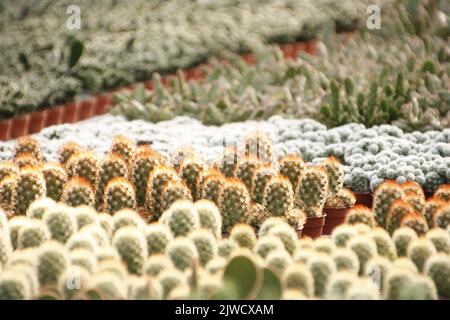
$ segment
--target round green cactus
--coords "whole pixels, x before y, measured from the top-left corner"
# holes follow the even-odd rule
[[[335,244],[332,239],[323,237],[316,238],[314,246],[316,251],[319,252],[327,254],[332,255],[336,248]]]
[[[304,160],[300,157],[296,155],[286,155],[280,159],[278,163],[279,167],[280,174],[287,177],[290,181],[295,191],[300,181],[302,173],[306,166]]]
[[[403,227],[408,227],[414,230],[419,236],[423,236],[427,233],[429,229],[426,221],[424,217],[421,215],[415,212],[405,215],[401,220],[400,226]]]
[[[287,223],[280,217],[269,217],[262,223],[259,230],[258,235],[260,238],[266,236],[272,228],[279,225],[283,225],[287,226]]]
[[[210,260],[205,269],[212,275],[214,275],[221,274],[225,268],[227,264],[227,260],[225,258],[218,256]]]
[[[286,216],[289,211],[293,208],[294,202],[294,196],[291,183],[286,177],[280,176],[276,176],[278,177],[273,177],[268,181],[264,190],[263,199],[263,205],[269,212],[273,216]]]
[[[147,209],[153,212],[153,219],[158,220],[163,212],[162,207],[162,191],[165,184],[169,181],[179,181],[179,178],[177,174],[173,169],[165,165],[161,165],[155,168],[150,174],[147,185],[145,202]]]
[[[218,246],[218,255],[221,257],[228,258],[234,250],[238,249],[240,247],[239,246],[234,240],[230,239],[223,239],[219,241]]]
[[[213,234],[209,230],[205,229],[198,229],[193,231],[189,234],[188,238],[192,240],[197,250],[199,258],[200,265],[204,267],[212,259],[217,255],[217,244],[216,239]]]
[[[168,227],[159,223],[152,223],[146,227],[145,231],[145,235],[147,243],[148,256],[160,253],[164,253],[167,245],[173,238],[173,235]]]
[[[95,255],[90,251],[85,249],[78,249],[70,252],[69,257],[70,261],[70,265],[77,266],[86,270],[87,271],[91,274],[93,274],[97,267],[97,259]]]
[[[176,269],[170,269],[168,270],[164,270],[158,275],[157,279],[160,283],[162,285],[163,291],[163,298],[167,298],[171,291],[178,287],[184,286],[187,285],[187,280],[184,274],[180,271]]]
[[[175,237],[182,236],[187,236],[190,232],[199,227],[200,223],[199,221],[199,217],[192,202],[183,200],[179,200],[172,205],[168,210],[163,213],[160,220],[163,224],[168,226]]]
[[[70,158],[74,155],[84,150],[84,148],[77,143],[72,141],[68,141],[68,142],[63,143],[60,147],[58,151],[58,158],[60,162],[64,167],[68,164]]]
[[[443,206],[437,210],[434,219],[434,226],[445,229],[450,225],[450,204],[445,204],[447,205]]]
[[[52,239],[60,242],[65,243],[69,238],[76,230],[76,222],[71,214],[71,209],[63,205],[59,204],[49,209],[45,214],[42,219],[47,226],[50,233]]]
[[[405,199],[405,194],[401,187],[396,183],[392,181],[386,181],[378,186],[374,194],[373,202],[373,206],[377,223],[381,226],[386,226],[387,215],[390,210],[391,205],[397,200]]]
[[[261,226],[264,222],[265,221],[271,217],[270,213],[268,211],[264,206],[257,203],[252,203],[251,206],[248,217],[247,223],[252,226],[255,230],[259,232]]]
[[[392,260],[396,259],[397,257],[396,247],[393,241],[387,232],[382,228],[377,227],[372,230],[371,231],[369,235],[375,242],[377,247],[377,251],[379,255],[384,256]]]
[[[166,253],[171,259],[173,263],[176,268],[183,271],[187,269],[192,267],[198,261],[199,257],[197,249],[193,241],[188,238],[182,237],[178,237],[173,240],[167,245],[166,249]]]
[[[369,279],[360,279],[350,287],[345,298],[347,300],[380,300],[380,295],[379,290],[375,283],[374,283]]]
[[[285,250],[283,242],[277,237],[272,235],[268,235],[258,239],[254,248],[254,252],[261,256],[262,258],[266,258],[269,253],[273,251],[276,251]]]
[[[254,231],[252,227],[246,224],[236,224],[232,229],[230,233],[230,239],[234,240],[239,246],[240,247],[248,248],[248,249],[252,250],[256,243],[256,236]]]
[[[76,233],[71,236],[67,241],[66,246],[69,251],[74,251],[79,249],[83,249],[95,254],[98,252],[99,248],[98,244],[94,236],[90,234],[86,233],[83,233],[79,232],[81,233]]]
[[[21,169],[17,177],[16,184],[16,189],[14,193],[14,213],[21,215],[25,215],[28,208],[31,203],[37,199],[45,197],[46,193],[46,187],[45,180],[39,169],[40,168],[28,166]]]
[[[444,184],[446,185],[442,185],[435,191],[434,196],[446,202],[450,202],[450,184]]]
[[[237,178],[241,179],[244,183],[246,186],[248,190],[252,190],[253,180],[254,175],[256,171],[262,164],[259,160],[258,158],[251,156],[247,156],[240,159],[240,160],[237,167],[236,174]]]
[[[179,200],[185,200],[192,201],[192,197],[190,191],[183,182],[179,181],[168,181],[164,186],[162,190],[162,198],[161,196],[162,203],[162,208],[164,211],[169,209],[172,204]]]
[[[355,236],[356,234],[356,230],[352,225],[346,224],[342,224],[333,229],[333,231],[331,237],[338,248],[339,247],[345,247],[349,240]]]
[[[69,265],[69,261],[67,251],[65,247],[61,243],[54,241],[49,241],[40,246],[39,251],[37,257],[37,266],[39,281],[41,285],[57,284],[59,279],[59,278]]]
[[[224,232],[229,232],[235,224],[244,222],[248,219],[248,215],[250,210],[250,197],[247,189],[243,183],[239,180],[234,178],[228,178],[225,184],[222,188],[219,194],[219,201],[218,199],[219,208],[223,218],[223,223],[222,227]]]
[[[427,232],[426,237],[428,239],[433,243],[437,251],[443,253],[450,254],[450,235],[446,230],[438,228],[436,228]]]
[[[427,259],[436,253],[436,250],[433,243],[429,239],[423,238],[418,238],[420,239],[413,240],[410,244],[407,252],[409,257],[414,263],[419,271],[422,272]]]
[[[113,240],[113,244],[116,248],[123,261],[126,265],[129,272],[133,274],[140,275],[143,273],[143,267],[145,259],[147,256],[147,243],[145,238],[141,231],[135,227],[130,226],[119,229],[115,234]]]
[[[317,297],[324,297],[329,281],[331,277],[336,271],[335,263],[332,257],[325,254],[320,253],[312,256],[308,259],[307,265],[311,272],[313,276],[314,280],[314,292]]]
[[[252,184],[251,195],[253,201],[259,204],[263,204],[264,191],[267,184],[270,179],[278,175],[278,172],[271,165],[265,164],[257,168],[254,173],[252,180]]]
[[[132,180],[136,190],[137,206],[142,207],[145,205],[146,193],[149,176],[153,169],[161,165],[160,158],[162,157],[148,145],[138,147],[134,161],[131,168],[132,176]]]
[[[365,267],[364,276],[374,281],[378,285],[382,292],[385,292],[387,275],[393,267],[392,262],[387,258],[383,256],[377,256],[372,258],[367,262]]]
[[[314,280],[311,272],[305,265],[301,264],[293,264],[288,266],[284,272],[282,276],[282,281],[284,289],[293,289],[298,290],[307,297],[312,297],[314,294]]]
[[[145,223],[141,217],[136,211],[129,209],[124,209],[117,211],[112,218],[112,235],[113,235],[119,230],[124,227],[129,226],[133,226],[139,229],[144,229],[146,224]]]
[[[53,199],[49,198],[41,198],[31,203],[26,212],[27,217],[34,219],[42,219],[43,216],[45,212],[46,212],[56,205],[56,203]]]
[[[219,210],[213,202],[209,200],[202,200],[195,202],[194,207],[199,217],[200,227],[210,230],[217,239],[221,238],[222,222],[222,218]]]
[[[388,272],[386,279],[386,284],[385,299],[392,300],[400,300],[405,291],[409,289],[409,284],[413,282],[414,278],[414,273],[407,269],[403,268],[396,267]]]
[[[89,183],[94,189],[98,186],[99,174],[100,168],[99,161],[95,155],[90,151],[85,151],[83,150],[72,155],[69,160],[67,164],[67,170],[69,178],[76,177],[80,177],[86,179]]]
[[[9,271],[5,271],[0,274],[0,300],[26,300],[31,299],[31,292],[29,284],[24,274],[21,273],[21,272],[10,270]]]
[[[359,270],[359,263],[358,256],[351,250],[347,248],[338,248],[333,252],[332,256],[334,260],[336,267],[337,271],[347,271],[356,274],[358,274]]]
[[[46,182],[46,196],[56,201],[60,201],[64,185],[67,183],[68,177],[65,168],[61,164],[57,163],[44,163],[41,170],[43,175]]]
[[[205,173],[205,165],[202,160],[195,156],[193,157],[188,157],[183,160],[180,166],[180,176],[184,181],[191,192],[192,196],[195,201],[199,200],[202,196],[203,192],[203,184]]]
[[[346,217],[345,223],[352,225],[359,224],[365,224],[370,227],[372,227],[376,225],[375,219],[374,212],[370,209],[363,205],[355,205],[354,207],[350,209]]]
[[[410,228],[404,227],[402,228],[396,229],[394,233],[393,234],[392,239],[395,245],[397,253],[399,257],[406,256],[407,254],[407,250],[410,243],[414,240],[418,238],[416,232]]]
[[[345,271],[340,271],[335,273],[330,277],[328,285],[327,285],[325,297],[332,300],[342,300],[346,298],[351,287],[355,285],[358,281],[358,277],[353,273]]]
[[[106,188],[110,181],[111,181],[115,178],[121,178],[128,179],[129,175],[128,167],[126,161],[118,154],[114,153],[110,153],[105,156],[100,165],[99,172],[99,178],[97,190],[96,195],[96,202],[99,209],[103,209],[103,206],[106,201],[105,197],[106,195]]]
[[[433,198],[428,199],[425,204],[422,212],[424,216],[425,217],[429,228],[431,228],[435,227],[434,222],[434,220],[436,216],[438,210],[446,204],[442,199],[435,197],[431,197]]]
[[[17,139],[16,144],[14,150],[14,157],[16,157],[20,155],[20,154],[27,153],[32,155],[39,162],[43,160],[42,151],[39,142],[30,136],[25,136]]]
[[[416,275],[412,280],[412,282],[408,285],[406,289],[401,292],[400,299],[403,300],[437,300],[438,296],[436,287],[433,281],[430,277],[421,275]]]
[[[165,270],[169,270],[174,268],[172,261],[169,257],[163,254],[153,254],[147,258],[144,264],[144,274],[148,276],[155,277],[157,277],[161,272]]]
[[[283,243],[286,250],[286,251],[292,255],[295,251],[297,247],[298,236],[296,232],[288,225],[287,224],[281,225],[282,224],[272,227],[268,234],[271,235],[278,237]]]
[[[0,179],[0,207],[9,212],[13,210],[14,208],[15,193],[17,188],[17,176],[15,175],[13,176],[7,176],[2,179]]]
[[[13,216],[8,222],[8,226],[6,230],[1,232],[6,236],[4,237],[7,237],[9,233],[10,242],[14,250],[17,249],[18,245],[18,235],[21,228],[28,224],[28,220],[29,221],[26,217],[22,216]],[[9,228],[9,232],[8,231]]]
[[[448,298],[450,297],[450,256],[442,253],[438,253],[428,258],[424,270],[426,275],[427,275],[433,280],[438,291],[439,296],[443,297]]]
[[[127,165],[129,167],[133,164],[135,156],[136,156],[136,147],[135,143],[128,138],[122,135],[118,135],[113,138],[110,152],[113,153],[120,155]]]
[[[70,179],[63,189],[63,193],[61,199],[64,203],[71,207],[75,207],[83,205],[92,206],[95,204],[95,194],[92,185],[84,178],[80,177],[76,177]]]
[[[322,216],[322,209],[327,198],[328,188],[328,177],[326,171],[322,167],[316,166],[309,166],[303,170],[303,174],[295,193],[298,200],[300,208],[307,213],[308,217],[317,217]]]
[[[288,266],[292,264],[293,260],[290,254],[284,250],[280,250],[282,251],[272,251],[266,256],[265,261],[265,266],[274,271],[277,275],[281,276],[284,272]]]
[[[125,282],[120,279],[112,273],[108,273],[99,273],[94,275],[90,280],[90,287],[89,285],[90,290],[94,290],[101,295],[102,299],[111,300],[122,300],[127,298],[127,288]]]
[[[72,208],[71,211],[73,216],[74,216],[76,223],[77,230],[81,230],[84,227],[90,225],[96,225],[98,222],[97,212],[91,207],[86,206],[84,205],[85,206],[80,206],[76,208]]]
[[[225,183],[225,176],[221,172],[214,168],[210,168],[205,174],[205,177],[203,181],[203,199],[209,200],[213,202],[217,205],[218,201],[219,192],[222,187]]]
[[[315,256],[317,253],[314,249],[306,248],[305,249],[301,249],[296,251],[293,256],[294,262],[303,264],[307,265],[311,257]]]
[[[358,257],[360,267],[359,270],[359,274],[363,274],[365,267],[366,263],[372,258],[377,255],[377,246],[374,240],[368,236],[361,235],[351,239],[348,244],[348,247],[355,252]]]
[[[102,207],[107,212],[112,214],[120,210],[125,208],[132,209],[136,209],[136,199],[134,186],[126,179],[121,177],[117,177],[110,180],[107,184],[105,188],[103,197],[104,203]]]
[[[42,221],[35,219],[32,220],[29,220],[27,224],[20,228],[18,235],[17,241],[18,245],[18,249],[24,249],[32,247],[38,247],[50,238],[50,234],[46,225]]]

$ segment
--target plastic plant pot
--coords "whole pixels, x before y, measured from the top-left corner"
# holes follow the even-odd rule
[[[42,110],[40,111],[36,111],[31,113],[30,115],[30,119],[29,130],[28,129],[29,134],[32,134],[40,132],[45,126],[47,115],[47,110]]]
[[[90,118],[94,115],[94,104],[92,100],[88,99],[80,102],[79,113],[79,120],[84,120]]]
[[[64,114],[64,110],[63,106],[58,106],[48,109],[47,112],[46,124],[45,126],[47,127],[55,125],[61,124],[63,119]]]
[[[78,121],[79,111],[79,105],[76,101],[69,103],[64,106],[64,123],[74,123]]]
[[[101,115],[107,113],[108,109],[108,106],[112,104],[112,95],[110,94],[104,93],[106,94],[101,94],[95,97],[95,114],[97,115]]]
[[[325,223],[325,220],[326,214],[321,215],[323,216],[317,217],[313,217],[307,218],[307,220],[302,231],[302,237],[309,237],[313,239],[314,239],[321,236],[323,231],[323,227]]]
[[[12,119],[12,121],[10,131],[10,138],[12,139],[27,135],[28,133],[28,128],[30,120],[30,118],[29,114],[25,115],[18,116]]]
[[[359,193],[355,192],[356,202],[356,204],[361,204],[366,206],[371,209],[373,201],[373,197],[371,193]]]
[[[0,140],[5,141],[9,139],[10,135],[11,119],[0,120]]]
[[[324,225],[323,230],[323,234],[326,235],[330,235],[335,227],[344,223],[347,215],[350,208],[324,208],[323,212],[326,214],[325,224]]]

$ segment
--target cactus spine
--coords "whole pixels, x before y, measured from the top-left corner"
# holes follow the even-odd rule
[[[62,194],[64,186],[67,182],[68,178],[65,169],[60,164],[56,163],[44,163],[41,170],[43,175],[46,182],[47,197],[51,198],[56,201],[60,201]]]
[[[156,220],[161,216],[162,212],[162,191],[165,184],[169,181],[178,181],[179,179],[177,174],[172,168],[165,166],[159,166],[152,171],[149,177],[148,182],[146,194],[146,205],[147,209],[154,213],[153,219]]]
[[[278,175],[277,171],[269,165],[263,165],[255,170],[252,183],[251,195],[253,201],[259,204],[263,204],[264,191],[267,184],[270,179]]]
[[[253,177],[256,171],[261,165],[261,163],[257,158],[249,156],[245,157],[239,161],[236,173],[236,176],[243,181],[246,186],[248,190],[252,190],[252,183]]]
[[[379,226],[386,226],[387,215],[390,210],[391,205],[397,200],[404,199],[405,195],[401,187],[396,183],[391,181],[387,181],[379,185],[374,194],[373,205],[376,220]],[[392,230],[389,232],[392,233]]]
[[[42,174],[37,167],[25,167],[20,170],[16,183],[16,189],[14,193],[14,212],[17,214],[24,215],[28,207],[31,203],[37,199],[44,197],[46,193],[46,189],[45,180]]]
[[[184,159],[180,167],[180,175],[190,190],[193,198],[196,201],[200,199],[202,195],[203,191],[202,190],[205,172],[205,165],[201,160],[196,157],[189,157]]]
[[[67,205],[72,207],[76,207],[81,205],[94,206],[95,200],[95,196],[93,188],[89,181],[84,178],[80,177],[74,177],[76,178],[71,178],[65,186],[63,192],[61,200]]]
[[[237,179],[233,178],[228,178],[225,184],[222,188],[219,194],[219,208],[223,218],[223,231],[228,233],[235,224],[245,222],[248,217],[248,213],[250,209],[250,197],[247,189],[244,184]]]
[[[294,198],[293,193],[292,186],[289,180],[285,177],[280,176],[278,177],[272,177],[268,182],[264,190],[263,199],[263,205],[268,211],[272,216],[287,216],[287,213],[293,208],[294,202]]]
[[[162,211],[168,210],[173,203],[179,200],[187,200],[192,201],[192,197],[190,191],[183,182],[179,181],[167,181],[162,190],[162,194],[161,198],[162,202]]]
[[[322,215],[322,209],[327,198],[328,182],[328,178],[326,172],[323,168],[316,166],[311,167],[307,167],[304,171],[301,179],[296,191],[296,196],[299,202],[300,208],[307,213],[308,217],[318,217]]]
[[[123,261],[127,266],[128,270],[131,274],[142,275],[145,258],[147,257],[147,243],[145,238],[141,232],[135,227],[131,226],[119,229],[115,234],[113,240],[113,244],[116,248]]]
[[[172,233],[175,237],[182,236],[186,236],[192,231],[198,227],[200,223],[199,221],[199,217],[192,203],[188,201],[181,200],[176,202],[166,211],[162,214],[160,221],[169,227]]]
[[[155,151],[148,146],[140,146],[137,150],[134,162],[132,168],[132,179],[136,189],[137,205],[142,208],[145,204],[145,200],[148,181],[150,173],[156,167],[160,165],[160,155]]]
[[[105,189],[103,198],[104,202],[103,207],[106,212],[112,214],[120,210],[125,208],[132,209],[136,209],[136,202],[135,191],[134,187],[127,179],[120,177],[116,177],[109,181]]]
[[[39,142],[29,136],[25,136],[19,138],[16,143],[14,151],[14,156],[15,158],[22,154],[29,154],[33,156],[38,162],[41,162],[43,158],[42,153],[42,151]]]
[[[205,177],[203,187],[203,199],[209,200],[213,202],[217,205],[218,203],[218,198],[220,190],[225,183],[225,176],[219,171],[211,167],[208,171]]]

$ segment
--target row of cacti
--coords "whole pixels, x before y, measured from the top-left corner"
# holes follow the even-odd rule
[[[62,145],[59,152],[60,163],[44,163],[39,145],[31,136],[17,140],[14,159],[0,163],[0,206],[16,215],[23,215],[32,201],[45,196],[74,207],[84,205],[94,207],[98,210],[113,213],[124,208],[139,209],[155,222],[177,199],[194,200],[207,199],[213,201],[219,207],[223,220],[223,232],[229,232],[236,223],[249,222],[257,228],[269,216],[281,217],[297,228],[301,228],[307,217],[321,217],[323,206],[342,207],[352,207],[356,199],[350,191],[343,188],[344,172],[342,165],[332,157],[314,165],[306,164],[300,156],[288,155],[275,162],[270,139],[257,131],[245,138],[242,156],[236,147],[226,148],[214,165],[208,165],[189,149],[178,149],[172,162],[147,145],[138,146],[123,136],[118,136],[113,140],[110,152],[101,159],[91,152],[72,142],[68,142]]]
[[[345,224],[337,227],[329,237],[299,239],[296,230],[279,217],[271,217],[263,222],[257,233],[249,224],[239,223],[233,226],[228,236],[223,238],[221,228],[223,221],[218,208],[211,200],[195,201],[179,200],[165,210],[157,222],[149,224],[135,211],[125,208],[112,215],[97,212],[88,206],[69,207],[44,197],[32,203],[24,216],[15,216],[8,220],[4,212],[0,210],[0,299],[249,299],[436,299],[440,297],[450,297],[450,229],[435,228],[422,235],[417,234],[414,229],[407,227],[398,228],[391,237],[386,230],[363,223]]]

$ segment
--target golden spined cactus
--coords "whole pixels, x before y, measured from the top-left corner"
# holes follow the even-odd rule
[[[294,195],[291,184],[289,179],[283,176],[279,176],[275,177],[272,177],[268,182],[264,190],[263,201],[263,205],[268,211],[272,216],[286,217],[287,213],[293,208],[294,204]]]
[[[181,165],[185,159],[190,158],[196,157],[197,155],[193,147],[187,146],[183,146],[178,148],[173,152],[171,159],[171,162],[175,170],[179,171]]]
[[[330,208],[350,208],[354,206],[356,202],[356,198],[354,194],[351,190],[344,188],[342,188],[335,196],[328,199],[325,205],[325,207]]]
[[[218,197],[220,189],[225,183],[225,176],[218,170],[214,168],[209,168],[205,174],[205,177],[203,183],[203,194],[202,198],[209,200],[213,202],[217,205]]]
[[[131,172],[132,174],[132,181],[136,189],[137,205],[142,208],[145,204],[146,191],[150,172],[152,172],[155,167],[161,165],[161,158],[160,154],[147,145],[138,146]]]
[[[328,197],[330,198],[335,197],[338,193],[343,187],[344,181],[344,170],[342,165],[335,157],[329,157],[323,161],[320,165],[325,169],[328,177]]]
[[[255,131],[247,135],[244,139],[244,156],[252,156],[258,159],[263,162],[271,163],[273,156],[273,151],[272,142],[270,136],[264,133],[259,131]]]
[[[350,209],[347,215],[345,220],[346,224],[348,224],[353,225],[362,223],[371,227],[373,227],[376,225],[374,213],[371,209],[363,205],[359,204]]]
[[[239,156],[239,152],[236,146],[230,146],[225,148],[223,152],[218,159],[215,164],[215,167],[219,170],[227,177],[235,177],[237,169]]]
[[[438,209],[433,217],[433,222],[435,227],[438,227],[444,229],[448,229],[448,228],[450,224],[450,204],[447,203],[447,204],[443,206]]]
[[[136,153],[136,146],[134,142],[128,138],[122,135],[119,135],[113,138],[111,149],[111,153],[115,153],[121,156],[125,162],[129,167],[133,164]]]
[[[408,214],[403,217],[402,218],[400,222],[400,227],[408,227],[412,229],[416,232],[419,237],[423,236],[427,233],[429,229],[425,218],[419,214],[415,212],[413,212]]]
[[[422,212],[426,202],[425,198],[413,192],[409,191],[405,192],[405,201],[406,201],[412,205],[417,213],[421,213]]]
[[[71,178],[74,177],[81,177],[85,179],[89,182],[93,189],[97,188],[99,177],[99,167],[100,169],[99,161],[95,154],[90,151],[81,151],[71,156],[68,162],[67,167],[68,176]]]
[[[387,215],[385,227],[388,232],[392,235],[396,229],[401,226],[401,222],[404,217],[415,212],[414,208],[409,202],[400,199],[393,202],[390,208]]]
[[[33,154],[24,152],[19,154],[14,158],[14,162],[17,167],[22,168],[28,166],[35,166],[39,165],[39,161],[37,160]]]
[[[190,190],[193,198],[196,201],[202,198],[202,194],[203,182],[205,174],[206,168],[205,164],[200,158],[196,157],[189,157],[184,159],[180,166],[179,173],[180,171],[180,176],[184,181],[187,186]]]
[[[68,141],[61,145],[61,146],[58,151],[58,158],[60,162],[65,167],[71,157],[76,154],[84,150],[84,148],[77,143],[72,141]]]
[[[43,175],[46,182],[47,197],[51,198],[56,201],[60,201],[64,187],[67,182],[68,178],[66,171],[62,165],[58,163],[53,163],[49,162],[43,164],[41,170]]]
[[[406,195],[400,185],[393,181],[386,181],[379,185],[374,194],[373,201],[373,206],[377,223],[381,226],[385,226],[388,213],[392,204],[397,200],[404,199]]]
[[[321,216],[323,207],[327,198],[328,186],[328,177],[326,172],[321,166],[312,166],[305,168],[295,193],[300,208],[307,213],[308,217],[316,217]]]
[[[427,200],[422,211],[422,215],[426,218],[427,223],[430,229],[434,227],[435,227],[434,222],[434,218],[435,216],[437,211],[446,204],[446,202],[439,198],[435,196],[433,196],[433,197]]]
[[[74,177],[76,178],[71,178],[65,186],[63,192],[61,200],[68,205],[72,207],[76,207],[81,205],[94,206],[95,200],[95,194],[91,184],[88,180],[82,177]]]
[[[43,158],[42,153],[41,147],[38,141],[33,138],[29,136],[26,136],[18,138],[14,149],[14,158],[18,157],[20,154],[24,154],[25,153],[30,154],[39,162],[41,162]]]
[[[248,220],[248,216],[251,204],[250,196],[246,187],[238,178],[228,178],[225,184],[221,189],[219,194],[218,205],[223,218],[223,232],[228,233],[235,224],[245,222]]]
[[[3,208],[6,212],[10,212],[13,210],[14,206],[14,201],[16,189],[16,181],[17,177],[14,175],[10,175],[12,176],[7,176],[2,179],[0,179],[0,208]]]
[[[155,168],[151,173],[149,177],[146,192],[146,205],[147,209],[153,213],[153,219],[157,220],[161,215],[163,211],[162,202],[162,191],[165,184],[169,181],[179,181],[180,179],[175,170],[165,165],[162,165]]]
[[[250,155],[251,156],[246,156],[239,160],[238,167],[237,166],[236,176],[243,181],[246,186],[250,192],[252,190],[253,178],[254,175],[256,170],[260,167],[261,167],[262,163],[259,159],[255,157]]]
[[[178,200],[188,200],[192,201],[192,197],[191,193],[189,189],[184,182],[180,181],[171,181],[166,182],[162,190],[162,195],[161,199],[162,203],[162,210],[164,211],[168,209],[172,204]]]
[[[106,186],[113,178],[119,177],[128,178],[129,174],[128,167],[122,156],[116,153],[110,153],[105,156],[100,165],[99,176],[99,180],[97,190],[97,205],[100,210],[103,202],[103,198]]]
[[[436,197],[446,202],[450,202],[450,184],[444,184],[446,185],[441,185],[436,191],[434,195]]]
[[[411,193],[422,198],[425,198],[425,195],[422,188],[419,183],[418,183],[414,181],[407,181],[400,184],[400,185],[405,194],[407,194],[408,192],[412,192]]]
[[[283,157],[279,161],[279,168],[280,174],[286,176],[290,181],[292,185],[294,190],[296,189],[301,178],[302,173],[306,166],[304,160],[299,156],[290,154]]]
[[[37,199],[45,197],[46,193],[46,187],[45,180],[41,172],[38,167],[32,166],[27,166],[21,169],[17,177],[16,184],[16,189],[14,193],[14,213],[20,215],[25,215],[28,207],[31,203]]]
[[[102,207],[107,213],[113,214],[118,211],[125,208],[132,209],[136,209],[136,200],[134,186],[126,179],[122,177],[116,177],[109,181],[105,189],[103,198],[104,202]]]
[[[277,170],[268,164],[265,164],[255,170],[252,180],[252,184],[251,195],[253,201],[259,204],[263,204],[264,191],[267,184],[269,180],[273,177],[277,176],[278,174]]]
[[[250,208],[248,218],[246,222],[250,225],[258,232],[260,228],[264,221],[270,217],[271,217],[271,215],[267,209],[262,205],[258,203],[252,203],[251,207]]]
[[[3,161],[1,162],[0,163],[0,180],[7,177],[8,176],[17,176],[17,175],[19,172],[19,168],[14,162],[10,161]]]

